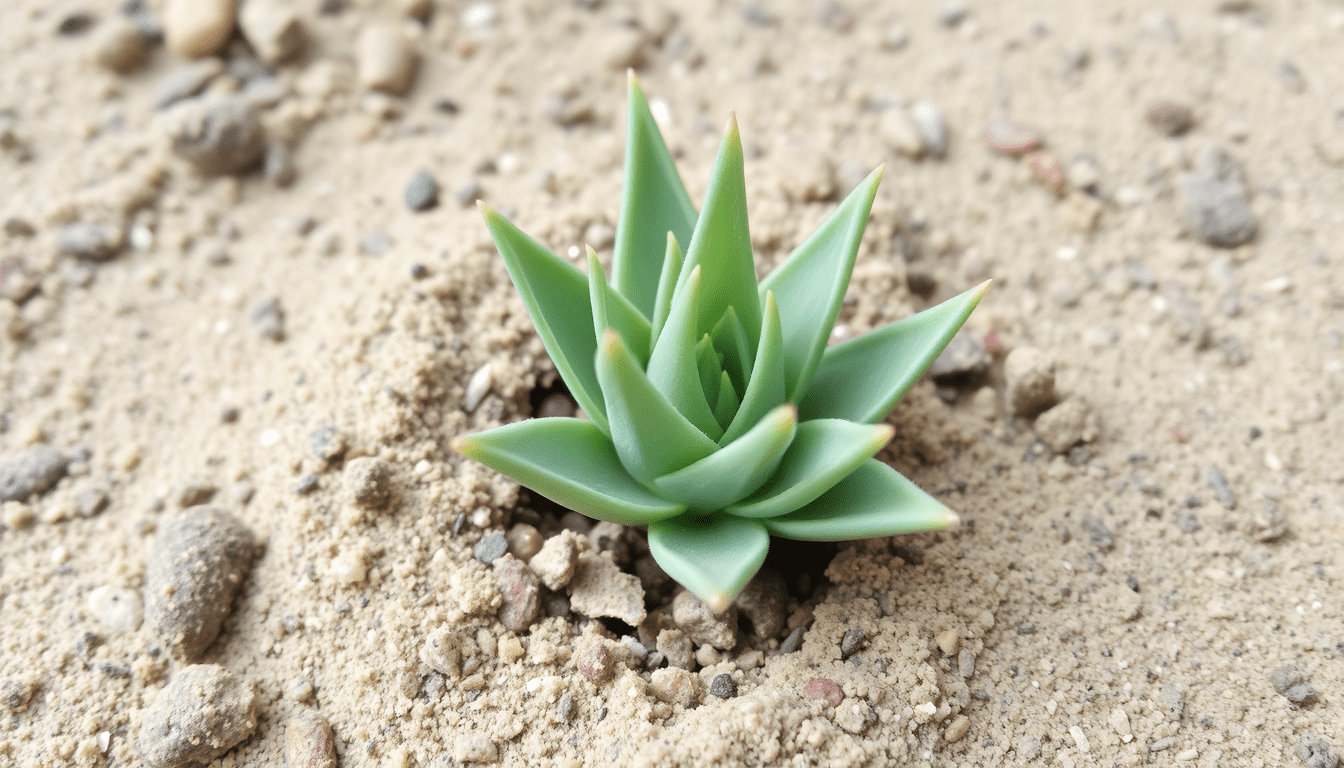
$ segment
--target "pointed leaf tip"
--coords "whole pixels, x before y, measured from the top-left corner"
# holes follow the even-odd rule
[[[721,592],[715,592],[709,599],[706,604],[715,614],[721,614],[729,608],[730,601],[725,593]]]
[[[955,512],[949,509],[946,512],[945,519],[947,527],[952,527],[959,526],[961,522],[960,516]]]

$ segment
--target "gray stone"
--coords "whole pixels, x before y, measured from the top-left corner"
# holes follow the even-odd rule
[[[716,613],[691,592],[683,591],[677,595],[673,602],[673,620],[696,644],[707,644],[722,650],[731,650],[736,644],[737,609],[730,605],[723,613]]]
[[[312,455],[320,461],[331,462],[343,456],[347,448],[345,437],[335,426],[329,424],[320,426],[312,431],[309,436]]]
[[[106,261],[117,255],[125,245],[124,236],[121,228],[111,224],[83,222],[78,222],[61,226],[56,233],[57,244],[61,253],[83,259],[94,261]]]
[[[1113,534],[1109,527],[1097,516],[1089,514],[1083,516],[1081,520],[1081,526],[1091,542],[1100,549],[1109,549],[1113,543]]]
[[[510,631],[520,633],[526,630],[536,619],[540,610],[538,581],[526,564],[508,553],[494,560],[494,577],[502,599],[498,614],[501,623]]]
[[[204,174],[230,174],[244,171],[260,163],[267,148],[265,132],[256,110],[245,98],[231,94],[214,94],[182,103],[174,108],[168,130],[173,151]]]
[[[975,673],[976,658],[973,652],[967,648],[963,648],[959,651],[957,660],[959,673],[963,679],[970,679]]]
[[[278,342],[283,340],[285,336],[284,322],[285,314],[278,297],[269,297],[258,302],[253,308],[250,314],[250,321],[259,334],[265,338]]]
[[[782,575],[770,568],[762,568],[748,583],[735,602],[738,612],[750,622],[752,634],[757,638],[766,639],[777,637],[785,625],[788,599],[787,586]]]
[[[508,544],[506,536],[502,531],[493,531],[484,535],[473,547],[473,555],[483,564],[490,565],[500,558],[506,555],[508,551]]]
[[[1210,467],[1207,476],[1208,483],[1220,504],[1227,510],[1232,510],[1236,508],[1237,500],[1235,495],[1222,471],[1217,467]]]
[[[437,181],[430,171],[422,169],[414,174],[406,185],[404,195],[405,203],[410,210],[416,212],[421,212],[433,209],[437,206],[439,189]]]
[[[12,677],[0,682],[0,704],[9,714],[19,714],[25,711],[39,686],[38,681],[31,677]]]
[[[559,721],[567,723],[571,721],[575,713],[575,704],[573,695],[567,691],[562,693],[557,703],[556,710],[556,716]]]
[[[256,547],[252,534],[234,515],[214,507],[196,507],[188,510],[186,515],[165,525],[159,533],[151,551],[145,577],[146,620],[153,633],[178,657],[188,661],[198,658],[216,637],[238,591],[251,566]]]
[[[1299,757],[1308,768],[1337,768],[1340,762],[1338,756],[1334,754],[1329,744],[1319,737],[1314,735],[1305,735],[1296,743],[1296,750]]]
[[[1269,677],[1271,684],[1278,693],[1286,698],[1292,703],[1299,706],[1314,702],[1318,695],[1316,690],[1302,672],[1292,665],[1281,665],[1273,670]]]
[[[43,493],[54,485],[67,473],[68,460],[57,450],[47,445],[36,445],[23,452],[0,463],[0,502],[16,501],[23,502],[33,495]]]
[[[800,626],[793,629],[783,642],[780,645],[779,650],[781,654],[789,654],[798,651],[802,645],[805,633],[805,628]]]
[[[76,508],[80,516],[86,518],[94,517],[106,510],[110,502],[110,497],[107,491],[99,486],[85,486],[76,493]]]
[[[985,374],[993,361],[986,351],[982,340],[971,333],[959,333],[954,337],[928,368],[928,375],[936,384],[950,386],[967,383]]]
[[[1257,223],[1249,203],[1240,165],[1229,153],[1218,147],[1208,147],[1200,153],[1191,172],[1183,175],[1179,183],[1187,225],[1195,235],[1208,244],[1218,247],[1233,248],[1252,240],[1257,232]]]
[[[862,628],[855,628],[846,631],[842,637],[840,644],[841,655],[843,659],[847,659],[855,654],[866,644],[867,638],[867,634]]]
[[[709,693],[714,696],[721,699],[729,699],[737,696],[737,685],[730,673],[721,673],[712,679],[709,689]]]
[[[214,79],[224,73],[225,67],[223,61],[217,58],[208,58],[185,64],[174,69],[163,79],[155,89],[151,100],[155,108],[161,110],[198,94]]]
[[[1168,719],[1178,721],[1182,719],[1185,710],[1184,695],[1184,690],[1178,686],[1166,685],[1161,689],[1158,698],[1161,710],[1166,713]]]
[[[392,492],[392,474],[390,466],[384,460],[374,457],[362,457],[351,460],[346,466],[343,476],[344,486],[351,501],[360,508],[375,511],[385,509],[391,500]]]
[[[218,665],[193,665],[180,670],[156,697],[144,714],[136,744],[143,758],[155,768],[170,768],[207,763],[226,752],[253,732],[258,722],[258,698],[251,684]]]

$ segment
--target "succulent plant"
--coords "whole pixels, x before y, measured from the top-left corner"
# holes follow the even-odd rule
[[[742,149],[735,119],[729,119],[700,213],[696,213],[636,80],[631,74],[624,187],[610,282],[591,247],[586,274],[534,240],[482,202],[485,220],[555,367],[588,418],[535,418],[456,439],[454,449],[591,518],[647,527],[651,554],[665,571],[716,611],[724,610],[763,564],[771,535],[800,540],[847,540],[945,528],[958,520],[954,513],[875,457],[894,434],[882,421],[950,340],[983,296],[987,283],[926,311],[828,347],[883,169],[871,173],[819,228],[758,285],[748,227]]]

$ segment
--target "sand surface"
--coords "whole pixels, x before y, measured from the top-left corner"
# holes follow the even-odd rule
[[[185,507],[206,501],[236,516],[261,544],[200,663],[220,665],[255,690],[255,729],[213,765],[278,766],[314,712],[330,726],[340,766],[555,765],[1062,765],[1325,766],[1344,749],[1344,410],[1344,6],[1337,2],[1045,3],[523,1],[488,4],[294,0],[307,44],[285,63],[263,65],[236,33],[205,92],[251,94],[272,152],[272,168],[210,174],[172,147],[177,111],[156,109],[156,94],[188,61],[160,43],[120,74],[97,61],[123,11],[114,2],[13,0],[0,10],[0,462],[49,445],[69,464],[53,487],[4,504],[0,524],[0,765],[146,765],[137,743],[151,706],[187,663],[133,606],[146,601],[155,540]],[[671,590],[645,571],[647,626],[586,619],[546,592],[540,619],[519,633],[504,628],[494,573],[472,554],[482,537],[526,522],[547,538],[561,531],[560,511],[448,449],[453,436],[530,417],[557,378],[472,202],[481,197],[562,255],[591,243],[608,264],[620,196],[627,66],[635,66],[697,205],[727,116],[735,111],[746,143],[751,232],[762,275],[791,251],[874,166],[888,164],[837,332],[856,335],[994,278],[994,288],[967,324],[971,352],[989,346],[987,364],[950,385],[922,380],[888,418],[897,435],[881,457],[962,514],[963,526],[944,533],[790,550],[772,562],[789,585],[784,628],[769,638],[739,627],[735,648],[698,647],[693,673],[656,675],[630,646],[671,627]],[[1213,246],[1187,223],[1185,183],[1214,146],[1234,160],[1257,233],[1238,247]],[[1060,411],[1047,426],[1011,411],[1006,355],[1028,346],[1055,363]],[[360,35],[379,24],[419,59],[404,95],[369,92]],[[1049,153],[1027,161],[991,149],[985,126],[1005,118],[1035,127]],[[933,102],[948,130],[945,156],[912,156],[910,107]],[[98,260],[62,252],[58,238],[73,223],[109,226],[115,238]],[[376,456],[388,470],[386,503],[355,503],[351,462]],[[1159,99],[1192,109],[1193,127],[1168,137],[1145,117]],[[422,168],[438,179],[438,206],[410,211],[405,187]],[[608,556],[632,573],[643,554],[639,532],[624,531]],[[469,379],[488,363],[491,386],[471,412],[463,406]],[[614,670],[595,682],[579,668],[604,652]],[[709,694],[710,681],[726,672],[737,684],[732,699]],[[460,652],[452,665],[433,652],[445,636]],[[841,639],[857,628],[863,637],[844,659]],[[779,648],[801,626],[801,648]]]

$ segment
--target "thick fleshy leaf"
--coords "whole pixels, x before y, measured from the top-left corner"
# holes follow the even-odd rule
[[[710,333],[717,350],[724,355],[723,367],[732,377],[738,392],[742,392],[745,388],[754,362],[753,348],[748,339],[746,332],[732,307],[729,308]]]
[[[683,243],[690,243],[696,224],[696,212],[632,70],[629,75],[627,143],[621,211],[615,235],[613,274],[613,285],[647,318],[653,317],[667,233],[672,232]]]
[[[803,419],[838,418],[863,422],[882,420],[925,371],[964,323],[989,288],[987,282],[937,306],[827,349],[806,393],[798,403]]]
[[[648,481],[694,463],[717,450],[717,445],[682,415],[651,383],[617,333],[609,329],[604,334],[597,354],[596,371],[604,395],[612,442],[623,466],[636,479]]]
[[[780,306],[784,343],[784,372],[788,400],[797,402],[821,360],[848,286],[860,243],[885,166],[872,172],[840,205],[822,225],[777,268],[760,283],[762,301],[767,291],[773,292]]]
[[[539,418],[508,425],[455,440],[452,447],[459,452],[516,480],[523,485],[564,506],[595,518],[626,525],[646,524],[685,512],[684,506],[660,497],[625,471],[609,439],[592,422],[566,418]]]
[[[642,365],[647,365],[650,352],[650,342],[651,330],[648,321],[622,296],[610,288],[605,278],[605,273],[595,251],[589,246],[587,250],[589,262],[589,293],[596,335],[599,339],[603,330],[609,327],[618,331]]]
[[[707,457],[678,471],[655,479],[654,484],[665,496],[686,505],[694,511],[709,512],[718,510],[740,500],[757,489],[771,477],[794,437],[797,426],[797,408],[790,404],[776,408],[739,439]]]
[[[707,333],[695,346],[695,357],[699,379],[706,401],[712,403],[717,402],[721,371],[721,356],[714,348],[711,340]]]
[[[869,538],[943,529],[960,522],[957,515],[889,466],[875,459],[870,459],[812,503],[790,514],[763,520],[770,533],[786,538],[813,541],[836,541]]]
[[[742,402],[737,394],[733,383],[727,371],[721,371],[719,386],[716,395],[714,410],[715,416],[720,425],[730,425]]]
[[[607,311],[607,284],[604,270],[596,253],[590,245],[587,249],[590,306],[594,326],[595,338],[599,338],[609,326]]]
[[[719,441],[721,445],[728,445],[751,429],[765,414],[785,401],[785,387],[782,354],[781,319],[773,294],[767,291],[765,302],[765,317],[756,358],[741,404],[733,420]]]
[[[597,347],[589,296],[588,277],[567,261],[559,257],[524,233],[502,216],[481,202],[480,207],[500,253],[538,333],[557,370],[577,402],[600,429],[607,431],[606,409],[593,362]]]
[[[776,517],[790,513],[812,502],[830,489],[879,451],[890,441],[894,431],[890,425],[870,425],[834,419],[822,419],[802,422],[793,441],[768,483],[747,499],[726,509],[727,513],[750,518]]]
[[[763,564],[769,547],[769,536],[762,522],[722,515],[686,515],[650,523],[648,534],[650,553],[665,572],[692,592],[713,611],[724,612]]]
[[[679,278],[684,256],[674,233],[669,231],[667,235],[667,244],[651,322],[651,347],[655,344],[669,314],[673,295]]]
[[[699,267],[692,269],[687,281],[678,286],[667,322],[650,357],[647,369],[647,376],[652,385],[667,398],[678,411],[713,441],[724,433],[715,418],[700,378],[696,354],[699,335],[695,330],[696,315],[702,284]]]
[[[742,148],[735,116],[729,120],[710,179],[702,210],[689,244],[679,283],[684,282],[695,267],[702,267],[702,280],[697,335],[711,330],[730,306],[734,309],[745,331],[750,347],[755,345],[761,329],[761,310],[748,224]]]

